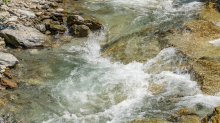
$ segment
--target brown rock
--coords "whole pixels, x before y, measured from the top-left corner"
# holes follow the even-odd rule
[[[39,4],[38,6],[37,4],[36,8],[39,10],[41,10],[42,9]]]
[[[97,20],[93,18],[92,18],[88,20],[85,20],[85,25],[87,26],[92,30],[98,30],[103,28],[102,24]]]
[[[200,0],[200,2],[209,2],[216,3],[220,1],[218,0]]]
[[[20,3],[23,4],[26,8],[30,8],[29,7],[26,3]]]
[[[48,29],[45,33],[46,35],[50,35],[51,33]]]
[[[71,26],[75,24],[79,25],[83,25],[84,23],[84,18],[82,18],[82,17],[78,15],[73,15],[75,16],[69,16],[67,19],[68,26],[69,25]]]
[[[80,25],[84,25],[88,26],[91,30],[98,30],[103,28],[102,24],[97,20],[93,18],[87,19],[86,20],[82,17],[78,15],[73,15],[75,16],[71,16],[67,17],[67,22],[69,26],[70,24],[70,26],[75,24]]]
[[[179,122],[177,123],[201,123],[200,120],[200,118],[196,115],[183,115],[182,117],[181,115]]]
[[[204,123],[208,123],[208,117],[206,116],[204,116],[201,122]]]
[[[67,29],[67,27],[63,25],[58,25],[50,24],[50,30],[54,31],[58,31],[65,32]]]
[[[173,122],[184,123],[201,123],[200,120],[200,118],[194,113],[187,112],[189,111],[186,109],[181,109],[181,110],[175,113],[171,116],[169,120]]]
[[[199,17],[204,19],[215,24],[217,24],[220,20],[220,16],[219,9],[220,11],[220,6],[214,3],[210,2],[206,3],[204,6],[203,5],[204,9],[199,15]],[[212,0],[214,1],[216,0]]]
[[[160,119],[154,118],[151,118],[147,119],[136,119],[128,123],[171,123]]]
[[[1,78],[1,85],[11,88],[17,88],[18,86],[16,83],[10,80],[5,78]]]
[[[49,26],[51,24],[52,20],[53,19],[46,19],[44,20],[43,20],[42,24],[46,25],[44,26]]]
[[[13,77],[12,75],[6,72],[4,72],[4,75],[10,79],[14,78]]]
[[[70,27],[70,32],[74,35],[81,37],[87,37],[91,32],[91,31],[88,26],[84,25],[78,25],[74,24],[74,25]]]
[[[190,57],[191,60],[189,61],[192,71],[194,72],[195,78],[200,86],[203,93],[211,95],[214,95],[220,92],[220,80],[219,76],[220,72],[220,61],[219,59],[220,55],[220,51],[219,47],[214,45],[210,43],[210,41],[218,39],[220,39],[220,27],[215,25],[215,24],[202,20],[197,20],[199,21],[195,21],[189,22],[183,25],[187,31],[183,31],[181,32],[175,33],[166,37],[162,40],[167,40],[169,45],[171,45],[181,50],[183,54]]]

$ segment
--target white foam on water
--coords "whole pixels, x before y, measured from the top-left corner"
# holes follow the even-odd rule
[[[43,122],[46,123],[71,122],[76,123],[99,123],[97,122],[118,123],[127,122],[137,118],[147,118],[152,117],[163,118],[167,116],[171,113],[185,107],[191,108],[198,104],[198,103],[205,107],[212,108],[212,109],[220,103],[220,98],[216,96],[203,95],[196,81],[192,81],[189,74],[182,74],[171,70],[166,70],[168,68],[177,68],[181,63],[183,58],[180,54],[178,50],[172,47],[163,50],[154,58],[144,63],[133,62],[126,65],[118,62],[112,62],[107,58],[101,57],[100,46],[97,40],[103,36],[91,35],[89,39],[83,46],[72,46],[68,51],[72,53],[77,52],[81,52],[80,57],[84,63],[73,69],[69,77],[58,84],[53,90],[53,96],[58,99],[61,109],[64,110],[63,115],[59,116],[55,114],[49,116],[49,120]],[[155,94],[155,93],[149,89],[151,84],[162,85],[162,90]],[[151,73],[145,71],[157,66],[162,71],[154,71]],[[177,101],[171,103],[167,100],[174,99]],[[74,55],[69,57],[75,57]],[[166,69],[162,68],[167,67]]]

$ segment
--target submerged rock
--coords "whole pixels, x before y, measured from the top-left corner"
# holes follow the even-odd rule
[[[220,106],[218,106],[214,108],[213,113],[209,116],[204,116],[202,120],[202,123],[219,123],[220,121]]]
[[[120,61],[124,63],[125,64],[127,64],[133,61],[141,62],[142,63],[147,61],[147,60],[152,58],[156,56],[160,51],[160,45],[158,41],[154,39],[150,40],[146,37],[145,38],[145,34],[138,33],[134,33],[129,35],[124,36],[113,42],[105,45],[103,47],[103,56],[106,57],[111,57],[112,60]]]
[[[170,123],[170,122],[159,119],[155,118],[151,118],[147,119],[136,119],[128,123]]]
[[[13,88],[17,88],[18,87],[17,83],[16,83],[9,79],[3,78],[1,78],[1,85],[5,86],[6,87]]]
[[[187,112],[189,111],[186,109],[181,109],[181,110],[175,113],[171,116],[169,120],[173,122],[184,123],[201,123],[200,120],[200,118],[194,113]]]
[[[25,47],[26,48],[36,47],[43,46],[43,44],[47,41],[47,37],[38,30],[34,28],[26,27],[22,25],[14,25],[14,26],[10,28],[6,28],[6,29],[0,31],[0,37],[6,38],[5,39],[6,43],[16,46],[16,47],[21,46]]]
[[[215,25],[212,23],[202,20],[197,20],[199,21],[195,21],[189,22],[183,25],[183,26],[185,30],[166,37],[165,38],[168,42],[170,44],[175,47],[179,49],[187,56],[191,58],[189,62],[190,65],[192,70],[196,73],[196,77],[194,77],[198,82],[198,83],[201,87],[202,91],[207,94],[214,95],[219,92],[220,92],[220,80],[219,76],[220,72],[220,59],[219,61],[220,55],[220,48],[217,46],[210,44],[209,42],[213,40],[220,39],[220,27]]]
[[[199,15],[199,17],[204,19],[215,24],[219,23],[220,19],[220,15],[219,10],[220,10],[220,6],[214,3],[210,2],[209,2],[204,5],[204,9]]]

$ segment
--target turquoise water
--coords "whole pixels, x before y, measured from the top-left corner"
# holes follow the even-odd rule
[[[198,113],[201,117],[206,114],[211,113],[214,107],[220,104],[220,98],[216,96],[203,95],[196,81],[193,80],[189,74],[179,67],[185,60],[185,56],[180,53],[179,50],[172,47],[163,49],[153,58],[148,60],[147,62],[141,63],[134,61],[126,65],[117,61],[111,61],[109,57],[102,58],[101,45],[112,42],[121,37],[141,30],[148,27],[157,26],[155,32],[159,30],[167,30],[171,28],[178,28],[185,22],[197,19],[196,16],[202,3],[195,1],[191,2],[185,1],[157,0],[159,1],[141,0],[130,1],[126,0],[114,0],[112,1],[82,1],[91,12],[89,14],[102,20],[105,30],[91,34],[88,38],[73,39],[72,41],[57,48],[31,49],[14,53],[20,62],[19,67],[18,77],[21,83],[18,88],[11,95],[6,95],[9,99],[9,103],[0,111],[26,123],[123,123],[139,118],[150,118],[154,117],[166,120],[171,114],[183,108],[187,108]],[[158,36],[151,32],[150,36]]]

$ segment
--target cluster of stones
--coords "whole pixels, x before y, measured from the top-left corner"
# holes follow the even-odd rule
[[[32,0],[31,2],[23,1],[10,2],[7,4],[0,3],[0,77],[1,81],[0,90],[7,88],[14,88],[18,87],[17,82],[6,70],[12,68],[18,64],[18,59],[11,54],[7,53],[6,45],[17,48],[34,48],[48,46],[48,42],[51,42],[48,35],[61,34],[65,32],[69,33],[76,37],[86,37],[93,31],[99,30],[103,28],[102,24],[97,20],[93,18],[84,18],[78,15],[71,13],[66,12],[62,7],[64,0]]]

